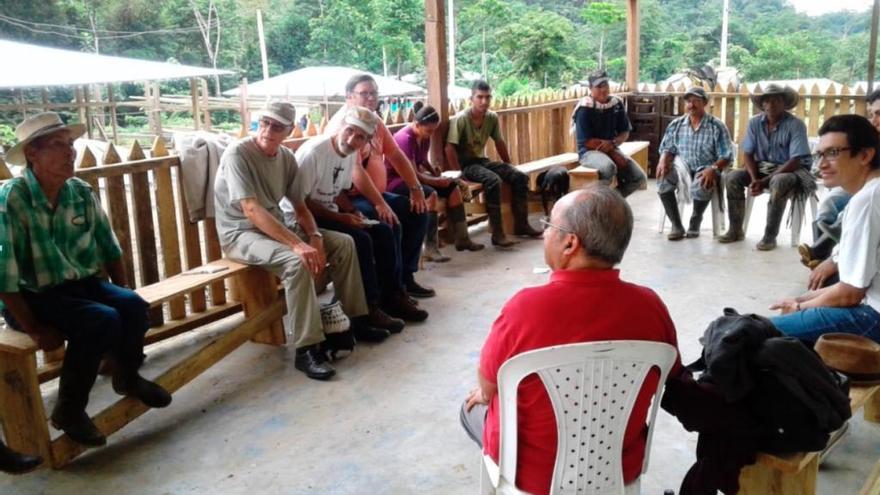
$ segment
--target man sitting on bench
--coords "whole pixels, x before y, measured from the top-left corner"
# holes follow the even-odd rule
[[[622,99],[610,94],[609,79],[604,70],[598,70],[589,75],[590,94],[579,101],[572,115],[576,136],[577,148],[581,166],[598,170],[599,181],[609,184],[616,175],[618,191],[625,197],[639,189],[646,183],[647,179],[641,167],[631,158],[621,153],[617,147],[628,140],[631,127]]]
[[[102,446],[107,440],[85,411],[103,356],[108,353],[114,362],[112,385],[117,393],[139,399],[147,406],[159,408],[171,404],[171,395],[160,386],[141,377],[137,371],[143,359],[144,336],[149,327],[148,304],[129,288],[122,261],[122,250],[95,193],[87,182],[74,177],[75,139],[85,133],[83,124],[65,126],[57,114],[48,112],[29,117],[15,129],[19,142],[7,154],[8,163],[27,166],[22,175],[9,180],[0,189],[0,297],[3,303],[3,315],[10,326],[31,336],[43,351],[58,349],[67,339],[67,349],[61,369],[58,399],[50,418],[54,427],[63,431],[73,440],[85,446]],[[103,272],[109,274],[112,283],[105,280]]]
[[[824,333],[837,332],[858,334],[880,342],[880,136],[868,120],[858,115],[839,115],[828,119],[819,130],[820,140],[815,155],[825,187],[840,186],[853,196],[843,214],[842,232],[837,254],[832,257],[838,268],[839,281],[833,285],[775,303],[770,309],[780,309],[783,315],[770,318],[779,330],[812,344]]]
[[[280,202],[283,197],[293,198],[293,186],[298,167],[293,152],[281,144],[291,132],[295,117],[295,108],[287,102],[271,101],[261,110],[257,135],[245,138],[227,147],[221,159],[214,186],[215,198],[216,224],[222,249],[229,258],[248,264],[259,266],[278,276],[284,285],[289,329],[293,332],[296,351],[295,367],[312,379],[329,380],[335,373],[319,346],[325,339],[313,278],[322,274],[329,259],[335,290],[347,315],[351,317],[355,336],[364,340],[381,340],[388,335],[386,330],[372,329],[362,317],[369,313],[360,279],[355,247],[351,237],[334,232],[319,231],[310,212],[301,206],[295,209],[298,226],[296,232],[284,226]]]
[[[462,170],[462,176],[469,181],[481,183],[486,197],[492,245],[501,248],[510,248],[516,243],[505,236],[503,228],[501,210],[501,182],[510,184],[512,191],[512,207],[515,225],[513,234],[518,236],[541,237],[541,231],[533,229],[528,221],[528,176],[510,165],[511,161],[506,143],[501,135],[498,115],[489,109],[492,97],[491,88],[485,81],[476,81],[471,88],[471,106],[451,119],[446,141],[445,154],[450,170]],[[486,157],[485,146],[491,137],[502,162],[492,162]]]

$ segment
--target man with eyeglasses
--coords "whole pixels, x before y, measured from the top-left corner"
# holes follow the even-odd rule
[[[509,359],[526,352],[558,345],[609,340],[633,340],[663,342],[678,347],[675,326],[662,300],[651,289],[622,281],[615,266],[622,260],[632,235],[633,217],[630,207],[621,195],[604,184],[593,184],[583,189],[568,194],[555,203],[543,237],[545,260],[553,272],[547,285],[522,289],[504,305],[481,350],[477,376],[478,386],[469,393],[460,411],[460,419],[467,434],[497,463],[500,435],[498,387],[497,378],[500,367]],[[537,495],[549,493],[557,451],[557,428],[553,408],[542,380],[534,375],[523,380],[518,389],[518,453],[516,485],[519,490]],[[622,473],[627,493],[637,493],[645,451],[646,416],[660,377],[652,372],[647,376],[637,397],[623,436]],[[677,377],[681,368],[677,358],[669,377]]]
[[[810,172],[812,162],[805,123],[788,111],[797,106],[798,96],[793,89],[770,83],[763,93],[751,96],[753,104],[763,112],[749,120],[745,139],[742,144],[744,155],[745,169],[728,170],[723,176],[728,201],[729,231],[717,239],[723,244],[744,240],[745,190],[752,196],[758,196],[766,190],[770,194],[764,235],[755,248],[764,251],[775,249],[777,237],[787,201],[807,197],[816,191],[815,180]]]
[[[422,247],[427,231],[428,217],[424,191],[417,177],[415,168],[395,142],[393,136],[379,116],[376,129],[371,139],[358,153],[358,165],[354,167],[352,176],[355,189],[350,196],[352,204],[369,219],[377,219],[391,226],[398,242],[394,255],[400,267],[402,287],[393,291],[383,302],[383,309],[390,315],[408,321],[424,321],[429,314],[418,307],[416,302],[410,296],[422,298],[434,297],[435,291],[416,282],[414,275],[418,270]],[[367,74],[359,74],[350,78],[345,87],[346,103],[330,120],[324,134],[335,134],[342,128],[347,110],[353,107],[363,107],[375,112],[378,102],[378,86],[373,77]],[[385,164],[386,158],[409,189],[409,197],[387,192],[388,179]],[[372,198],[365,195],[365,190],[374,189],[381,193],[381,198]]]
[[[798,250],[803,264],[812,270],[809,283],[809,289],[815,289],[830,283],[837,282],[835,277],[836,271],[831,263],[823,263],[831,254],[834,247],[840,239],[842,214],[852,195],[841,187],[834,187],[820,202],[813,226],[814,243],[810,245],[805,243],[798,246]],[[874,90],[866,97],[867,105],[867,117],[878,132],[880,132],[880,90]]]
[[[834,260],[840,281],[830,286],[810,291],[798,297],[784,299],[771,305],[769,309],[780,310],[782,314],[770,319],[783,333],[797,337],[812,346],[822,334],[834,332],[858,334],[880,342],[880,135],[867,119],[856,115],[840,115],[828,119],[819,130],[820,140],[815,154],[823,182],[828,187],[839,186],[853,195],[843,214],[841,239]]]
[[[341,128],[334,134],[315,137],[304,143],[295,153],[299,169],[294,184],[294,198],[282,200],[281,206],[289,225],[297,223],[296,204],[304,204],[315,218],[319,227],[351,236],[355,244],[362,283],[369,308],[369,325],[399,334],[405,326],[402,320],[388,316],[380,307],[383,292],[400,290],[400,267],[395,258],[397,242],[390,225],[382,222],[372,222],[353,205],[346,191],[351,188],[353,170],[357,165],[357,153],[372,137],[378,122],[378,115],[363,107],[350,107],[347,112]],[[382,197],[374,188],[364,188],[363,195],[379,203]],[[354,334],[360,341],[370,336]]]
[[[368,338],[378,333],[377,341],[387,336],[387,331],[370,328],[364,316],[368,314],[354,243],[350,236],[336,232],[319,230],[311,213],[302,202],[294,202],[297,225],[293,229],[286,227],[279,203],[283,198],[296,198],[294,184],[298,168],[293,152],[281,144],[291,131],[295,121],[295,108],[287,102],[271,101],[260,111],[258,133],[231,144],[222,155],[214,186],[217,231],[222,249],[229,258],[266,269],[280,278],[285,290],[288,328],[293,332],[293,343],[296,349],[295,368],[315,380],[329,380],[336,372],[327,362],[322,344],[325,340],[319,305],[315,292],[314,279],[320,276],[328,263],[336,294],[348,316],[352,317],[352,332]]]

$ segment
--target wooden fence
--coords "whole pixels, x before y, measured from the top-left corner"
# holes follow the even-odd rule
[[[564,90],[547,90],[528,97],[495,98],[491,108],[499,114],[502,134],[507,142],[513,163],[517,164],[575,150],[574,136],[570,133],[571,115],[577,101],[588,93],[585,88]],[[193,79],[189,108],[179,97],[175,100],[159,96],[157,84],[148,84],[146,97],[137,101],[113,102],[112,93],[107,92],[108,100],[91,101],[86,93],[79,104],[44,104],[36,109],[76,108],[87,122],[90,115],[116,114],[111,108],[137,104],[151,116],[152,128],[158,134],[162,133],[161,112],[195,110],[194,129],[210,130],[210,114],[213,109],[233,110],[236,106],[244,115],[260,106],[260,101],[216,98],[208,98],[204,80]],[[821,123],[831,115],[847,113],[866,114],[865,92],[861,87],[853,90],[846,86],[837,89],[831,84],[825,92],[815,85],[810,88],[798,87],[799,101],[793,113],[806,122],[809,136],[816,136]],[[725,122],[735,142],[740,143],[744,136],[749,118],[761,110],[751,103],[751,94],[743,84],[738,90],[731,85],[726,88],[704,86],[710,99],[709,112]],[[329,116],[324,114],[318,122],[308,121],[306,130],[296,126],[285,144],[295,149],[308,138],[322,133]],[[645,94],[668,94],[674,96],[673,114],[682,115],[684,105],[681,97],[686,90],[684,85],[677,86],[641,85],[638,92]],[[387,110],[382,116],[392,132],[413,120],[412,108],[402,105],[393,112]],[[467,107],[467,100],[450,101],[450,116]],[[249,119],[243,119],[239,135],[246,135]],[[493,146],[488,151],[490,159],[498,158]],[[617,87],[617,94],[623,96],[630,94]],[[15,107],[27,108],[27,104],[23,103]],[[762,92],[759,85],[753,92]],[[109,105],[109,110],[98,110]]]

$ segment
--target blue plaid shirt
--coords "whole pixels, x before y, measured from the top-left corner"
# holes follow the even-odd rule
[[[715,117],[707,113],[703,117],[695,130],[691,125],[689,115],[685,115],[672,121],[667,128],[659,148],[661,154],[666,152],[679,157],[685,162],[693,172],[710,166],[722,159],[732,161],[733,155],[730,135],[724,123]]]
[[[751,118],[748,125],[747,132],[742,144],[744,153],[752,154],[756,162],[769,162],[781,165],[796,157],[800,157],[802,166],[809,171],[812,164],[811,153],[804,122],[786,111],[772,134],[768,132],[767,119],[766,114],[762,113]]]

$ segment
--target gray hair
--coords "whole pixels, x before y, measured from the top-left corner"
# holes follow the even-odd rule
[[[562,218],[567,228],[577,236],[587,255],[615,265],[621,261],[631,239],[633,227],[633,215],[629,206],[620,193],[603,184],[592,184],[575,193],[572,204],[562,212]]]

